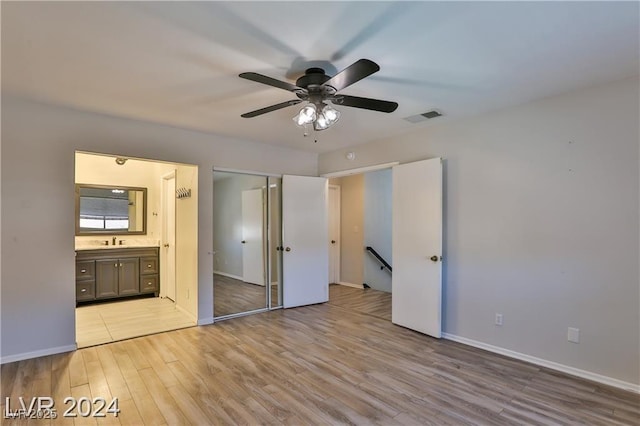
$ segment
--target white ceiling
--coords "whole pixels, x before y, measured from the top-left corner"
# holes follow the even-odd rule
[[[488,111],[598,83],[639,75],[639,2],[411,2],[279,2],[130,2],[2,3],[2,93],[89,110],[317,152],[324,152],[409,131],[429,124],[412,124],[402,119],[435,108],[446,114],[440,121]],[[401,106],[391,114],[340,107],[343,119],[332,128],[306,137],[291,119],[299,108],[290,107],[252,119],[241,118],[239,114],[295,98],[291,93],[236,77],[241,72],[252,71],[292,82],[314,61],[324,61],[335,68],[327,73],[332,74],[363,57],[380,64],[381,70],[340,93],[396,101]]]

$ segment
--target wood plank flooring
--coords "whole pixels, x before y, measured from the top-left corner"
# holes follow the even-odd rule
[[[149,298],[94,304],[76,307],[76,340],[79,348],[86,347],[182,328],[196,325],[193,319],[178,309],[171,300],[153,297]]]
[[[267,307],[266,292],[266,287],[247,283],[240,280],[218,274],[214,274],[214,317],[221,317],[227,315],[265,308]],[[271,286],[273,304],[275,307],[278,303],[278,286]]]
[[[391,293],[369,289],[363,290],[337,284],[330,284],[330,298],[329,303],[332,305],[346,308],[358,312],[391,321]]]
[[[639,395],[619,390],[449,341],[433,339],[394,325],[390,321],[348,308],[348,293],[364,308],[367,297],[378,298],[374,290],[343,289],[332,286],[331,293],[341,293],[341,302],[268,312],[224,321],[208,326],[188,328],[56,355],[6,364],[1,367],[2,405],[8,395],[13,403],[20,396],[54,395],[60,410],[64,396],[119,397],[121,412],[119,418],[95,419],[58,419],[51,423],[82,424],[110,423],[159,425],[190,424],[275,424],[492,425],[536,424],[638,425],[640,418]],[[12,420],[4,424],[23,424]]]

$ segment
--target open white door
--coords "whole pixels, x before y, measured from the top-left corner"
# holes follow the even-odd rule
[[[393,166],[393,197],[392,244],[393,270],[392,283],[392,322],[437,338],[441,338],[442,264],[442,163],[440,158]]]
[[[328,255],[329,251],[327,238],[328,234],[328,182],[326,178],[317,177],[290,176],[285,174],[283,181],[282,217],[283,221],[283,307],[288,308],[324,302],[328,301]]]
[[[263,225],[263,189],[255,189],[242,191],[242,252],[243,281],[254,284],[265,285],[264,264],[263,237],[264,228]]]
[[[176,298],[176,249],[175,245],[176,241],[176,173],[175,171],[163,176],[162,184],[162,234],[163,248],[161,252],[161,282],[160,291],[161,295],[175,302]]]

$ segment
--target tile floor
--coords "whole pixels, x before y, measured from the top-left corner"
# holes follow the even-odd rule
[[[182,311],[178,310],[170,299],[158,298],[150,298],[104,303],[76,307],[76,340],[78,348],[82,348],[145,335],[194,326],[194,321]]]

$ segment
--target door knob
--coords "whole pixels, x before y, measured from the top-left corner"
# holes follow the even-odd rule
[[[247,242],[244,240],[242,240],[241,243],[244,244]]]
[[[435,256],[431,256],[430,259],[431,260],[435,262],[439,261],[438,260],[438,256],[434,255]]]
[[[278,246],[276,246],[276,251],[280,251],[280,247]]]
[[[170,247],[169,246],[168,242],[167,244],[162,245],[166,248]]]
[[[331,240],[331,244],[335,244],[337,242],[335,240]]]
[[[286,247],[285,250],[285,251],[290,252],[291,250],[291,248],[290,247]]]

